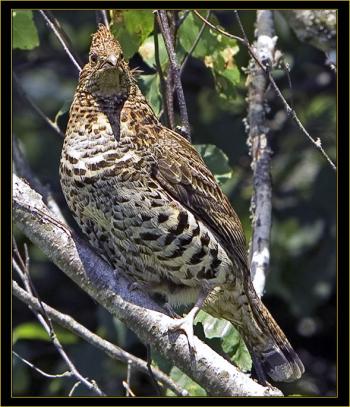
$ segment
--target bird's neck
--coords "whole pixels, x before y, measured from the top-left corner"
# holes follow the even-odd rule
[[[106,139],[114,139],[118,142],[123,139],[134,140],[138,143],[142,142],[143,135],[146,135],[148,126],[160,126],[160,123],[136,84],[134,84],[127,97],[122,99],[117,96],[113,97],[104,97],[98,96],[79,90],[76,92],[70,113],[70,120],[68,124],[68,129],[74,129],[78,135],[73,136],[76,138],[80,133],[83,138],[88,132],[90,140],[92,138],[99,139],[102,144],[106,142]],[[107,127],[111,126],[114,136],[103,130],[104,122],[106,123]]]

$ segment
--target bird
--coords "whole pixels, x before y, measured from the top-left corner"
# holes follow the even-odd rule
[[[161,124],[138,86],[137,81],[124,57],[120,44],[107,27],[101,23],[92,37],[88,62],[82,69],[71,107],[60,160],[60,181],[67,204],[80,228],[98,254],[148,294],[159,296],[173,309],[181,305],[193,306],[186,316],[174,321],[174,328],[185,331],[189,340],[193,335],[193,320],[200,308],[215,317],[225,319],[233,324],[240,333],[264,380],[267,374],[273,381],[295,381],[305,372],[303,364],[284,334],[254,290],[249,270],[245,237],[239,218],[200,155],[186,138]]]

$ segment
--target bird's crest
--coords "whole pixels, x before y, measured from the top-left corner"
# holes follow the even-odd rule
[[[122,52],[119,42],[115,38],[108,28],[104,24],[99,24],[97,33],[92,34],[92,41],[90,49],[90,54],[93,52],[102,55],[107,55],[113,53],[119,56]]]

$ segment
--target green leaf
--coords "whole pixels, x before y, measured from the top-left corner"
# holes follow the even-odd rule
[[[205,396],[207,395],[205,390],[200,386],[181,371],[181,370],[174,366],[171,370],[170,373],[170,377],[182,388],[186,389],[192,397],[193,396]],[[175,395],[171,390],[167,390],[166,395],[167,396],[175,396]]]
[[[142,43],[149,35],[153,30],[154,20],[154,16],[151,10],[125,10],[123,13],[126,28],[129,32],[138,36],[140,43]]]
[[[209,144],[199,144],[194,146],[201,155],[205,162],[209,168],[213,173],[218,183],[222,185],[228,180],[232,178],[232,170],[229,164],[229,160],[226,154],[220,149],[217,146]]]
[[[155,114],[158,116],[161,110],[162,104],[162,99],[160,91],[160,80],[158,74],[153,74],[151,75],[140,75],[139,78],[140,81],[139,84],[142,92],[153,109]]]
[[[125,26],[121,25],[116,26],[114,23],[111,27],[111,31],[113,34],[118,40],[123,50],[124,55],[126,59],[130,59],[137,51],[139,47],[139,41],[137,37],[130,33],[126,30]]]
[[[37,340],[50,341],[50,337],[40,323],[33,322],[29,322],[18,325],[13,331],[13,345],[19,340]],[[73,334],[59,327],[55,327],[55,332],[58,338],[62,344],[73,344],[78,342],[78,338]]]
[[[210,339],[215,338],[219,338],[221,341],[221,347],[224,352],[230,356],[232,362],[236,364],[242,371],[250,371],[252,366],[251,358],[245,344],[236,328],[228,321],[215,318],[201,310],[195,319],[195,323],[201,323],[206,337]]]
[[[197,17],[190,13],[180,27],[178,35],[179,42],[185,51],[189,52],[193,45],[199,33],[203,23]],[[217,40],[210,30],[206,27],[202,33],[200,39],[193,52],[192,56],[197,58],[202,59],[206,56],[211,54],[214,52],[217,45]],[[204,16],[207,13],[205,12],[200,13]]]
[[[13,24],[13,41],[12,45],[14,49],[15,48],[26,50],[29,50],[39,46],[39,39],[36,27],[33,20],[33,15],[32,11],[26,10],[15,10],[12,12]]]
[[[236,40],[227,37],[221,34],[216,31],[206,27],[203,32],[198,43],[191,56],[198,58],[203,61],[206,66],[211,70],[214,80],[216,89],[220,97],[229,102],[235,101],[237,96],[236,91],[236,86],[240,79],[240,72],[234,61],[234,56],[238,53],[239,49]],[[203,23],[195,16],[191,13],[185,20],[180,27],[178,36],[181,47],[188,53],[191,49],[199,33]],[[214,25],[218,26],[218,20],[213,14],[209,19]],[[202,12],[203,16],[206,13]]]
[[[112,21],[111,30],[121,44],[124,54],[127,59],[131,58],[138,50],[140,46],[146,39],[153,30],[153,24],[154,18],[151,10],[114,10],[112,13]]]
[[[156,66],[155,57],[155,48],[154,39],[152,35],[144,41],[138,50],[144,61],[152,68]],[[168,62],[168,56],[162,35],[158,33],[158,37],[159,57],[160,64],[163,69]]]
[[[17,342],[18,340],[22,339],[39,340],[50,341],[50,339],[47,333],[42,326],[38,323],[25,323],[18,325],[13,331],[13,344]]]

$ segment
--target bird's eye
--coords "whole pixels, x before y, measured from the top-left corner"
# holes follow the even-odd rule
[[[94,53],[90,55],[90,62],[94,64],[98,62],[98,55]]]

